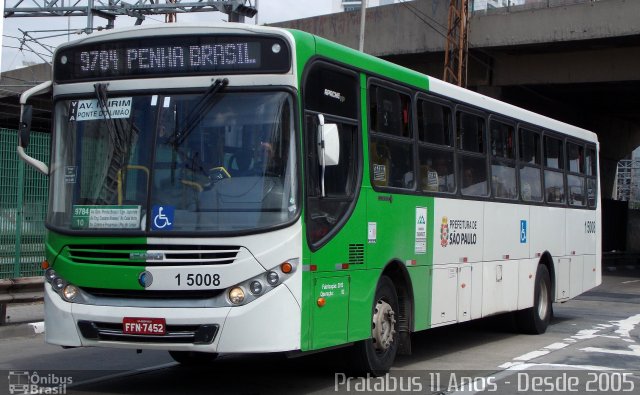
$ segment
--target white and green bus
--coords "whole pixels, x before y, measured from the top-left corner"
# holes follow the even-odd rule
[[[595,134],[454,86],[301,31],[227,23],[219,26],[153,26],[109,31],[60,46],[53,56],[53,80],[23,93],[19,154],[51,179],[47,220],[45,304],[46,342],[69,347],[88,346],[168,350],[179,363],[202,362],[224,353],[307,352],[349,345],[359,370],[376,374],[388,371],[397,353],[410,353],[410,333],[512,311],[524,333],[544,333],[552,313],[552,303],[568,300],[601,283],[601,248],[597,142]],[[29,96],[49,93],[53,101],[52,159],[47,165],[28,155],[30,113]]]

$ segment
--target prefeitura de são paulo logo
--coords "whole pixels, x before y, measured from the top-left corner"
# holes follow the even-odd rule
[[[446,247],[448,244],[449,230],[448,219],[446,216],[442,216],[442,223],[440,229],[440,243],[442,247]]]

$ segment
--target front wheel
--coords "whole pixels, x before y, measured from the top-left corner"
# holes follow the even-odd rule
[[[524,333],[533,334],[541,334],[545,332],[550,321],[552,309],[551,284],[550,276],[546,265],[539,264],[537,268],[534,287],[534,305],[530,308],[517,312],[517,321],[519,329]]]
[[[190,351],[169,351],[170,356],[177,362],[183,365],[188,366],[193,366],[204,365],[210,363],[216,359],[218,355],[217,353],[210,353]]]
[[[395,287],[390,278],[386,276],[382,276],[379,281],[376,290],[372,314],[371,327],[371,338],[361,341],[355,345],[355,365],[361,375],[368,373],[375,376],[379,376],[387,373],[394,361],[398,348],[398,334],[396,326],[396,319],[399,309],[398,298]]]

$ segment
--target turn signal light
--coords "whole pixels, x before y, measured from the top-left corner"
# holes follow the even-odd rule
[[[292,273],[293,267],[289,262],[285,262],[280,265],[280,267],[281,271],[286,274]]]
[[[46,259],[42,261],[41,266],[42,270],[45,270],[49,268],[50,266],[48,260],[46,260]]]

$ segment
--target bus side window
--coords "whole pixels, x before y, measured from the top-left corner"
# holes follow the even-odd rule
[[[359,80],[356,72],[338,67],[321,61],[314,61],[304,82],[305,132],[304,142],[305,162],[305,185],[307,197],[306,215],[307,235],[310,245],[317,248],[327,242],[336,234],[346,221],[341,221],[354,207],[358,180],[360,160],[359,154],[358,121],[360,112],[359,101]],[[333,123],[337,124],[340,152],[338,165],[326,166],[324,176],[324,197],[322,191],[322,167],[318,152],[318,138],[319,114],[323,115],[325,124]]]
[[[412,133],[410,125],[411,103],[409,95],[389,88],[372,85],[369,91],[369,116],[371,137],[370,141],[371,181],[374,186],[413,189],[415,184],[413,157],[413,146]]]
[[[459,111],[457,114],[457,122],[456,137],[457,145],[460,151],[458,156],[460,172],[462,178],[461,183],[461,191],[463,195],[472,196],[487,196],[489,191],[488,186],[488,180],[485,143],[486,127],[485,119],[481,116],[467,112]]]
[[[594,208],[596,207],[597,197],[597,158],[595,146],[589,146],[588,144],[587,149],[585,168],[587,177],[586,181],[587,195],[587,203],[589,207]]]
[[[452,130],[452,110],[447,104],[441,104],[433,99],[429,100],[419,99],[417,107],[417,117],[419,144],[419,174],[418,181],[420,190],[424,192],[435,192],[452,193],[456,192],[454,157],[451,134]]]
[[[376,186],[387,186],[389,183],[389,175],[391,160],[388,148],[384,143],[379,143],[375,141],[372,141],[370,150],[371,154],[372,172],[372,183]]]
[[[519,128],[519,164],[520,186],[520,193],[523,200],[529,202],[539,202],[543,200],[541,170],[542,163],[541,158],[541,138],[539,133],[523,128]]]
[[[419,152],[420,160],[420,189],[425,192],[433,192],[454,193],[456,189],[454,162],[453,152],[429,148],[421,147]]]
[[[544,180],[546,201],[549,203],[565,203],[564,167],[563,140],[547,135],[544,138]]]
[[[467,157],[462,156],[460,159],[460,166],[462,178],[461,181],[461,190],[463,195],[472,196],[488,196],[488,190],[487,183],[488,185],[486,163],[485,158]]]
[[[494,197],[506,199],[517,199],[516,173],[515,168],[515,130],[513,126],[499,121],[491,120],[490,124],[491,136],[491,164],[492,176],[491,183],[492,193]]]
[[[566,151],[568,166],[567,183],[568,201],[570,205],[580,207],[586,205],[585,183],[585,179],[584,175],[585,171],[584,160],[584,146],[571,142],[567,142],[566,147]]]

